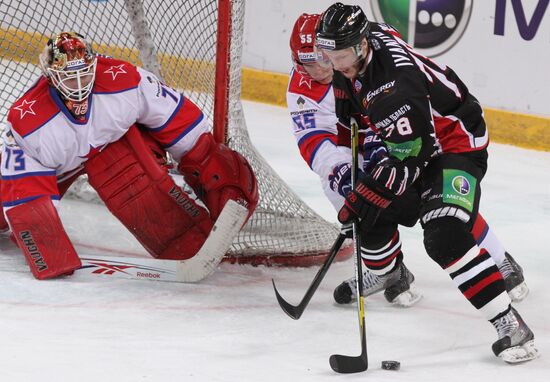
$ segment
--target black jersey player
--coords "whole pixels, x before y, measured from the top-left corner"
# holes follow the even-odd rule
[[[394,262],[379,256],[368,258],[389,241],[395,229],[383,219],[378,219],[380,212],[407,193],[416,192],[426,251],[450,276],[463,294],[495,327],[499,338],[493,345],[493,352],[507,362],[514,363],[532,360],[538,353],[534,345],[534,335],[511,304],[501,272],[487,251],[478,246],[471,232],[478,210],[481,192],[480,184],[487,170],[487,147],[489,140],[481,106],[452,69],[437,63],[413,50],[390,25],[369,22],[360,7],[335,3],[323,13],[316,34],[317,46],[331,61],[335,70],[333,81],[337,117],[346,126],[352,117],[380,134],[389,151],[389,157],[379,163],[368,173],[361,173],[355,190],[347,194],[345,204],[337,215],[343,224],[359,218],[362,231],[368,232],[369,242],[360,243],[369,270],[388,276],[398,268],[400,259]]]

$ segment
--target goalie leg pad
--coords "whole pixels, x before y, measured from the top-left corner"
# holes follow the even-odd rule
[[[81,262],[62,225],[61,221],[51,200],[48,196],[44,196],[10,209],[6,213],[18,245],[23,252],[34,277],[41,280],[52,278],[72,272],[81,267]]]
[[[90,184],[97,192],[111,212],[121,221],[153,257],[164,259],[188,259],[196,254],[210,233],[213,223],[205,209],[197,205],[181,188],[177,186],[164,168],[158,162],[136,128],[132,127],[124,137],[108,146],[100,153],[86,162],[85,166]]]
[[[58,182],[57,187],[58,185],[59,194],[61,198],[63,197],[70,187],[78,178],[84,174],[84,169],[82,168],[81,170],[69,176]]]
[[[8,230],[9,228],[8,224],[6,220],[4,212],[2,210],[2,212],[0,215],[0,232],[4,232]],[[1,175],[0,177],[0,191],[2,182]],[[0,192],[0,207],[1,205],[1,194]]]
[[[208,208],[212,217],[216,219],[226,203],[230,199],[234,200],[248,209],[250,217],[258,203],[258,188],[256,178],[248,161],[239,153],[222,144],[215,142],[211,133],[205,133],[198,140],[193,148],[181,158],[177,169],[183,174],[186,181]]]

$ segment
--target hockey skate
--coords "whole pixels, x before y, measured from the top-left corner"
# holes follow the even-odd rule
[[[379,292],[384,290],[384,295],[387,301],[398,306],[407,307],[411,306],[421,299],[422,295],[415,290],[414,281],[414,276],[406,267],[402,262],[394,271],[386,275],[378,276],[363,269],[363,290],[365,297]],[[334,299],[339,304],[348,304],[356,300],[355,276],[339,284],[334,291]]]
[[[523,271],[520,265],[516,263],[512,256],[506,252],[505,255],[505,259],[498,267],[504,279],[506,289],[512,301],[517,302],[521,301],[529,294],[529,290],[524,280]]]
[[[493,321],[492,324],[496,328],[499,338],[492,346],[493,353],[506,362],[512,364],[525,362],[534,359],[538,357],[538,351],[535,347],[534,342],[534,334],[529,328],[515,309],[511,308],[507,314]]]

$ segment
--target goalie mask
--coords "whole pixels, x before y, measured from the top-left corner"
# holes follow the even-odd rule
[[[311,77],[314,80],[323,83],[330,83],[332,80],[332,66],[326,55],[315,47],[315,30],[320,18],[319,14],[308,14],[304,13],[297,19],[292,32],[290,40],[290,46],[294,68],[303,76]]]
[[[50,82],[58,91],[64,99],[75,102],[80,102],[86,99],[92,90],[95,78],[95,71],[97,59],[90,45],[85,40],[83,36],[75,32],[63,32],[56,35],[49,40],[46,47],[40,56],[40,64],[43,72]]]

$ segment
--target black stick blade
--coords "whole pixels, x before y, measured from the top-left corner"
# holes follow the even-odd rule
[[[274,280],[272,279],[273,286],[276,296],[278,302],[283,311],[290,317],[293,319],[298,320],[301,316],[304,310],[304,309],[305,308],[300,305],[296,306],[292,305],[285,300],[279,293],[276,287]]]
[[[330,356],[329,361],[331,367],[335,372],[342,373],[356,373],[366,371],[368,368],[368,360],[366,354],[357,356],[333,355]]]

